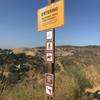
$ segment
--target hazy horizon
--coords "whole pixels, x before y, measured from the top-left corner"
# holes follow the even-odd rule
[[[64,47],[65,46],[65,47],[69,46],[76,47],[88,47],[88,46],[92,47],[93,46],[100,47],[100,45],[56,45],[55,47],[62,47],[60,46]],[[21,49],[26,48],[30,49],[33,48],[45,48],[45,46],[39,46],[35,47],[20,47],[8,48],[4,48],[0,47],[0,49],[18,49],[23,48]]]

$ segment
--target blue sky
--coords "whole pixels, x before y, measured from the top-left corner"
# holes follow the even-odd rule
[[[38,32],[37,29],[37,10],[47,5],[47,0],[0,0],[0,48],[11,48],[30,47],[36,47],[45,45],[45,32]],[[100,0],[65,0],[65,25],[62,27],[56,29],[56,45],[100,45]]]

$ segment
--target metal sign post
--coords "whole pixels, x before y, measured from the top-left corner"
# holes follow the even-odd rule
[[[47,40],[51,40],[51,42],[47,42],[48,44],[48,48],[46,44],[46,49],[50,48],[52,49],[51,52],[52,50],[52,55],[51,68],[51,72],[50,72],[53,76],[53,80],[52,87],[51,88],[49,87],[51,89],[52,89],[51,97],[52,95],[51,99],[55,100],[55,29],[53,29],[47,32]],[[48,4],[50,4],[56,1],[54,0],[48,0]],[[51,47],[49,46],[51,45]],[[51,33],[51,34],[50,35],[50,33]],[[46,86],[46,88],[47,88],[47,87]],[[49,95],[50,97],[50,94]],[[50,43],[51,43],[51,44],[50,44]]]
[[[54,42],[53,47],[53,63],[51,63],[51,68],[52,66],[51,72],[54,76],[53,85],[53,93],[54,95],[53,96],[54,100],[55,100],[55,29],[53,29],[53,44]],[[52,0],[52,1],[53,1],[54,0]]]
[[[45,88],[47,96],[47,99],[45,100],[51,100],[51,99],[55,100],[55,28],[59,27],[64,25],[64,0],[48,0],[48,4],[47,6],[40,9],[39,9],[37,13],[38,17],[38,31],[46,31],[46,61],[49,62],[50,66],[50,68],[49,73],[46,73],[45,76],[46,81],[45,79],[45,81],[46,85],[45,83]],[[56,1],[58,2],[55,2]]]

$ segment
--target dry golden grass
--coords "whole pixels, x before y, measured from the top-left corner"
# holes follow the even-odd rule
[[[96,86],[100,84],[100,75],[97,71],[94,66],[90,66],[86,68],[84,68],[84,71],[86,74],[87,79],[91,82],[89,83],[93,83],[94,86]]]

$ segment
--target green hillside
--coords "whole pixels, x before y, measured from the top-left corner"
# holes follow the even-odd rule
[[[45,73],[50,71],[49,70],[50,66],[49,65],[45,60],[45,52],[44,48],[35,48],[35,53],[33,49],[16,49],[19,51],[13,52],[16,50],[0,49],[0,100],[45,100],[45,88],[44,83],[45,77]],[[56,100],[93,100],[93,94],[89,95],[86,91],[91,92],[93,88],[98,87],[99,87],[100,81],[100,47],[98,46],[86,46],[82,47],[74,46],[60,46],[56,48],[56,62],[55,66],[56,72],[56,97],[55,95]],[[100,88],[97,88],[97,90],[100,90]],[[34,52],[33,56],[32,53],[30,52]],[[28,55],[28,54],[32,54],[31,55]],[[93,92],[96,92],[96,88],[95,91]],[[20,53],[17,52],[21,51],[20,52]]]

